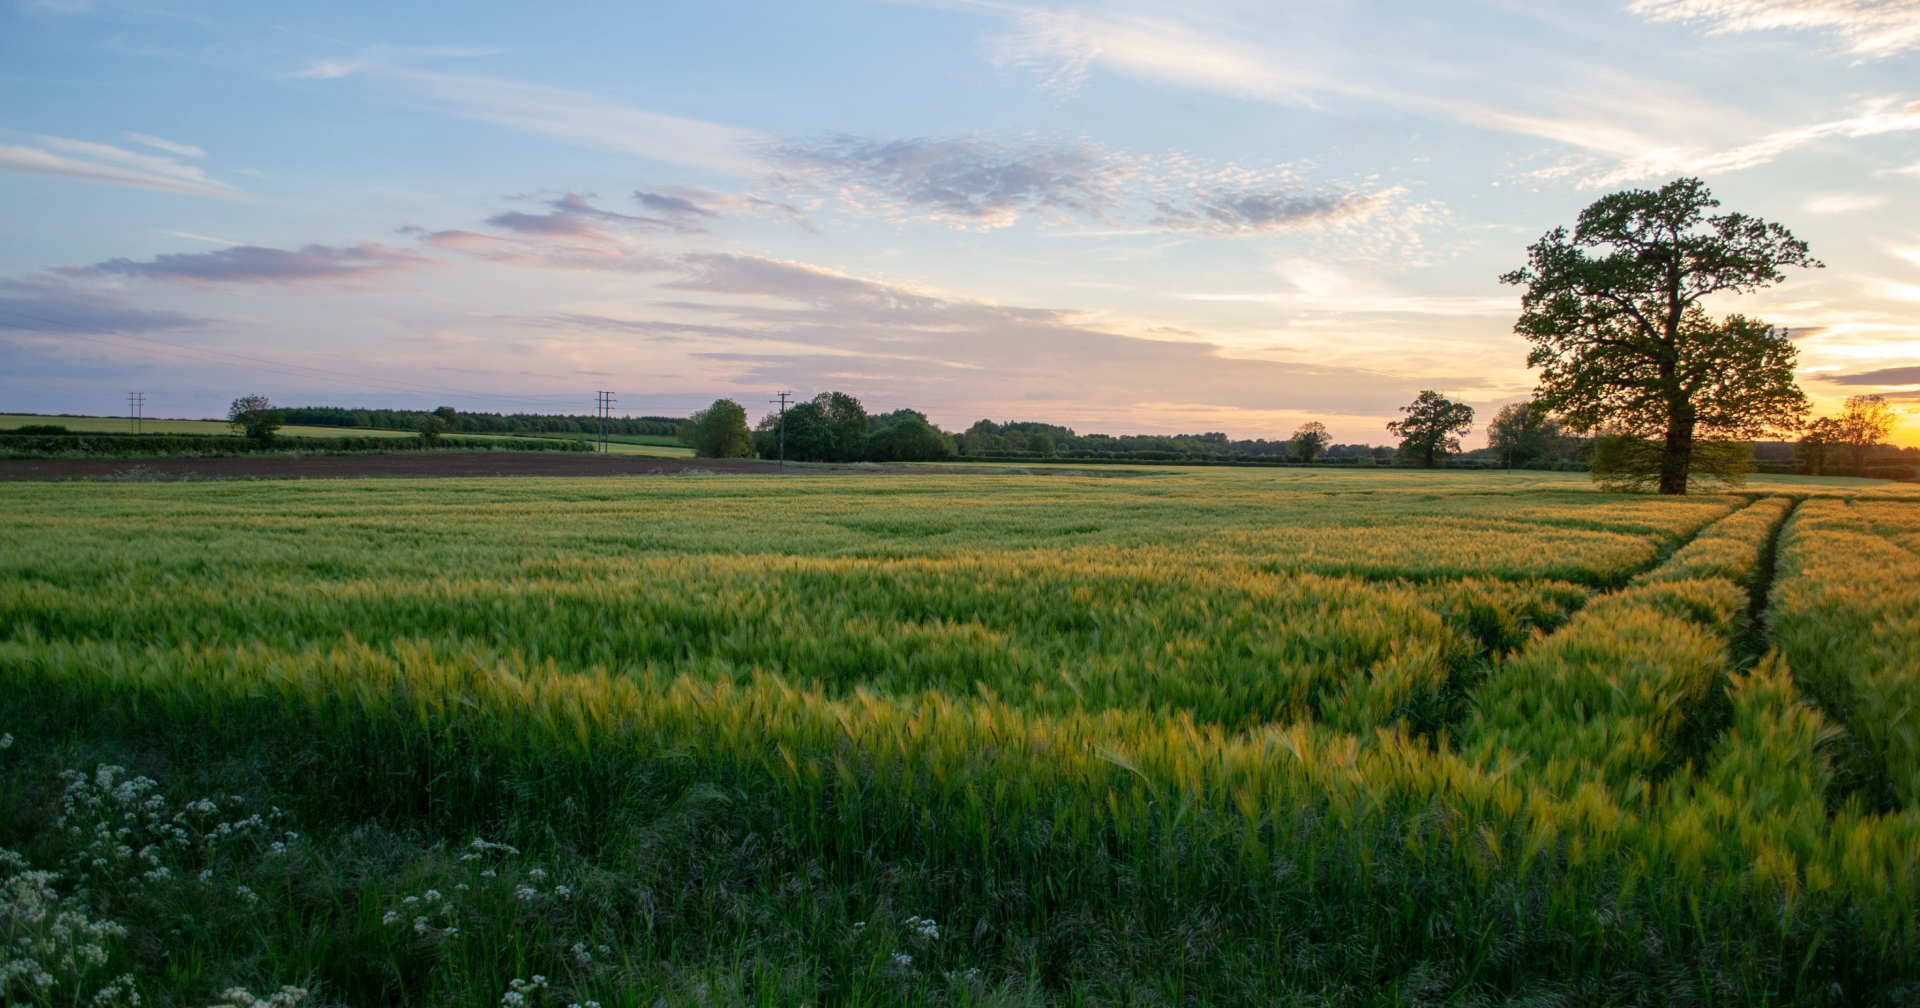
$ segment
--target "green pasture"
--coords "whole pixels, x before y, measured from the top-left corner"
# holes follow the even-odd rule
[[[0,728],[7,732],[0,846],[62,876],[36,898],[120,927],[70,979],[77,991],[126,974],[150,1003],[205,1005],[229,985],[306,987],[321,1004],[499,1005],[517,977],[526,1004],[1139,1005],[1498,1003],[1894,1003],[1920,987],[1914,704],[1920,502],[1903,483],[1756,477],[1742,492],[1679,499],[1599,494],[1581,474],[1046,466],[1015,472],[546,479],[0,484]]]
[[[0,414],[0,430],[9,430],[25,425],[59,425],[74,433],[102,433],[129,434],[134,432],[133,421],[123,417],[43,416]],[[235,432],[226,422],[212,420],[163,419],[142,418],[139,422],[139,432],[144,433],[197,434],[204,435],[231,435]],[[279,429],[279,433],[291,436],[325,437],[362,436],[416,437],[416,433],[409,431],[359,429],[307,426],[287,426]]]

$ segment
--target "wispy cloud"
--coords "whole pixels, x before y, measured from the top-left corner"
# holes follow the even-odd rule
[[[203,159],[206,155],[203,149],[195,145],[181,143],[149,135],[129,131],[124,134],[129,141],[184,156]]]
[[[1828,137],[1859,137],[1920,128],[1920,104],[1892,98],[1872,102],[1855,116],[1774,131],[1749,142],[1720,149],[1671,143],[1672,136],[1698,135],[1703,108],[1678,117],[1670,110],[1689,103],[1674,95],[1642,94],[1601,67],[1586,86],[1543,87],[1493,75],[1477,76],[1453,63],[1442,70],[1416,62],[1409,68],[1390,66],[1380,54],[1319,37],[1317,48],[1273,42],[1285,33],[1240,29],[1214,19],[1027,9],[1018,11],[995,45],[995,62],[1038,72],[1045,87],[1076,88],[1096,65],[1141,78],[1298,107],[1317,107],[1337,101],[1392,108],[1486,129],[1538,137],[1587,151],[1592,155],[1532,175],[1540,179],[1572,177],[1586,186],[1601,187],[1679,173],[1708,174],[1744,170]],[[1769,17],[1784,25],[1882,26],[1886,31],[1859,37],[1877,46],[1913,44],[1920,29],[1920,2],[1871,3],[1866,0],[1644,0],[1633,9],[1648,17],[1727,17],[1747,30]]]
[[[1628,10],[1654,21],[1709,22],[1714,32],[1738,33],[1777,30],[1829,30],[1842,37],[1852,52],[1875,56],[1889,56],[1920,44],[1920,4],[1907,0],[1635,0]]]
[[[987,227],[1003,226],[1033,212],[1101,218],[1120,201],[1119,187],[1138,175],[1138,168],[1092,144],[1071,142],[1010,145],[983,138],[872,140],[845,135],[816,140],[790,141],[767,145],[767,154],[789,181],[830,189],[855,209],[892,215],[908,214]]]
[[[755,176],[765,169],[748,151],[762,138],[752,131],[626,106],[583,92],[485,77],[387,69],[384,73],[435,107],[461,117],[487,122],[589,148],[618,152],[660,161],[696,166],[736,176]]]
[[[195,168],[179,165],[166,158],[152,158],[106,145],[52,138],[38,138],[44,141],[59,141],[58,146],[69,151],[90,154],[113,163],[69,157],[32,147],[0,145],[0,170],[157,191],[209,197],[246,202],[259,202],[258,198],[229,186],[201,178]],[[164,162],[172,169],[158,172],[140,161]]]
[[[486,223],[525,235],[547,238],[568,238],[607,242],[616,240],[602,228],[609,225],[658,229],[689,230],[666,219],[628,215],[595,207],[579,194],[568,193],[546,203],[552,209],[546,214],[531,214],[515,211],[503,212],[487,219]]]
[[[1901,102],[1885,100],[1872,103],[1858,115],[1774,132],[1752,142],[1721,151],[1704,151],[1697,148],[1655,148],[1625,159],[1613,168],[1594,173],[1586,181],[1588,185],[1598,187],[1679,174],[1715,174],[1742,170],[1766,164],[1789,152],[1831,137],[1855,138],[1920,130],[1920,101]]]
[[[1216,186],[1195,193],[1182,202],[1160,201],[1155,223],[1169,230],[1193,230],[1221,234],[1259,234],[1364,220],[1382,209],[1406,191],[1398,188],[1371,194],[1348,192],[1309,192],[1295,186],[1256,189]]]
[[[199,166],[181,164],[172,158],[138,153],[110,145],[54,136],[38,135],[33,139],[43,147],[123,165],[152,173],[186,179],[200,184],[224,188],[232,188],[222,183],[208,180]]]
[[[849,386],[867,389],[871,398],[931,406],[942,402],[969,403],[961,409],[1013,413],[1055,412],[1047,404],[1109,402],[1117,412],[1138,404],[1206,404],[1206,409],[1273,411],[1277,400],[1289,408],[1365,414],[1387,413],[1417,390],[1413,381],[1366,371],[1229,357],[1203,334],[1183,330],[1166,339],[1152,326],[1136,329],[1087,311],[1001,305],[853,275],[800,262],[722,253],[698,253],[681,259],[682,276],[661,286],[700,300],[650,302],[622,312],[572,312],[519,322],[549,331],[577,330],[672,342],[746,385],[779,381],[814,390]]]
[[[1896,387],[1914,385],[1920,385],[1920,366],[1903,366],[1852,374],[1818,375],[1817,380],[1840,385]]]
[[[1811,197],[1803,202],[1803,206],[1810,212],[1818,214],[1833,214],[1850,213],[1880,207],[1889,201],[1887,196],[1876,194],[1854,193],[1837,193]]]
[[[437,261],[407,249],[386,247],[369,240],[347,248],[313,244],[294,250],[244,245],[203,253],[165,253],[145,262],[118,257],[86,267],[64,267],[61,271],[76,276],[118,275],[168,281],[223,283],[292,283],[357,281],[434,266]]]
[[[41,319],[60,320],[53,328],[90,329],[133,333],[183,330],[203,325],[211,320],[175,311],[147,309],[135,306],[110,293],[74,285],[58,278],[36,276],[20,279],[0,279],[0,308],[18,315],[0,317],[0,321],[30,326],[45,326]]]

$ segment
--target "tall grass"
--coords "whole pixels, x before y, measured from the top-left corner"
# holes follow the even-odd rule
[[[1849,736],[1842,765],[1847,785],[1876,807],[1913,809],[1920,800],[1920,562],[1913,548],[1920,531],[1920,507],[1906,503],[1829,500],[1810,500],[1797,511],[1784,535],[1769,612],[1772,634],[1809,692],[1831,716],[1846,726]]]

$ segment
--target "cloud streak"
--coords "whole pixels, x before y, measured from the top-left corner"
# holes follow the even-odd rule
[[[246,202],[259,202],[258,198],[230,187],[179,172],[159,173],[63,156],[33,147],[0,145],[0,170],[147,190]],[[70,140],[74,147],[103,147],[114,152],[119,149]],[[131,158],[142,159],[146,156],[121,151]],[[170,159],[154,158],[150,160],[172,163]],[[173,166],[183,170],[188,166]]]
[[[454,115],[503,126],[589,148],[617,152],[660,161],[700,167],[735,176],[758,176],[765,168],[748,151],[763,138],[752,131],[625,106],[583,92],[485,77],[404,70],[383,71],[436,108]]]
[[[1890,56],[1920,44],[1920,4],[1905,0],[1636,0],[1627,9],[1650,20],[1713,24],[1713,33],[1744,33],[1778,30],[1829,30],[1843,38],[1852,52],[1878,57]]]
[[[171,282],[294,284],[312,282],[350,282],[413,271],[437,264],[436,260],[406,249],[390,248],[368,240],[354,246],[340,247],[312,244],[297,250],[241,245],[204,253],[165,253],[145,262],[118,257],[91,266],[62,268],[68,275],[85,276],[116,275]]]

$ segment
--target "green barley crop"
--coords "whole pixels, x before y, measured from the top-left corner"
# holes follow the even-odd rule
[[[1773,623],[1795,596],[1765,583],[1786,500],[1616,498],[1542,477],[1164,472],[1125,478],[985,476],[0,488],[14,516],[0,558],[0,711],[33,759],[11,755],[0,843],[43,865],[71,855],[45,813],[60,768],[121,760],[189,795],[212,782],[258,808],[279,807],[301,843],[222,856],[232,887],[94,894],[94,910],[130,928],[104,968],[137,976],[151,1001],[203,1005],[230,988],[295,986],[327,1004],[1242,1004],[1506,1000],[1822,1003],[1903,998],[1920,982],[1914,816],[1850,804],[1829,760],[1837,722],[1799,698],[1794,647],[1759,660],[1749,616],[1764,597]]]

